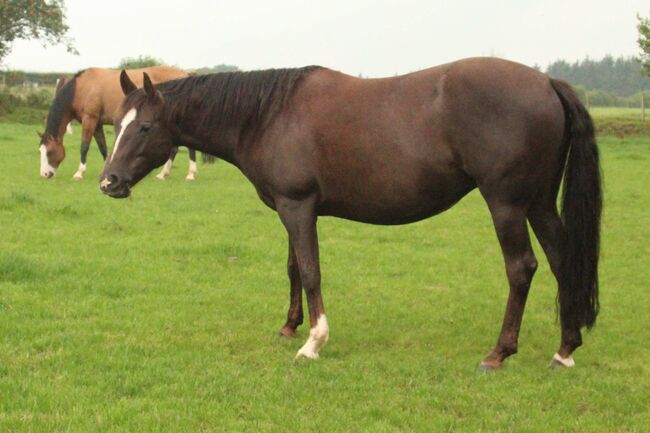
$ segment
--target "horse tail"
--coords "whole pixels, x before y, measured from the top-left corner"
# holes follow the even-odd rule
[[[563,324],[575,329],[585,326],[589,329],[594,326],[599,311],[598,284],[598,267],[600,244],[600,232],[602,201],[602,190],[599,157],[592,120],[587,110],[569,84],[561,80],[551,79],[551,84],[561,101],[565,114],[565,128],[564,139],[568,154],[564,171],[561,214],[566,233],[564,252],[560,271],[558,300],[560,305],[560,313]]]
[[[215,157],[215,156],[205,153],[201,152],[201,161],[206,164],[213,164],[218,158]]]

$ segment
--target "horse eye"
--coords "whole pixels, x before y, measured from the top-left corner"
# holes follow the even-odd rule
[[[151,123],[149,122],[143,122],[140,126],[140,132],[147,132],[151,127]]]

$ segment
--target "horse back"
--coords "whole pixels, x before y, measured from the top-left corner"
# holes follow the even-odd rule
[[[75,78],[76,82],[75,99],[73,103],[73,108],[79,120],[85,115],[100,119],[101,123],[112,124],[118,109],[124,98],[119,79],[120,70],[97,68],[89,68]],[[137,87],[143,87],[143,73],[147,73],[154,84],[171,80],[189,77],[189,72],[177,68],[166,66],[155,66],[143,68],[127,70],[127,74]]]
[[[450,207],[476,186],[505,176],[511,171],[538,173],[557,161],[562,141],[564,116],[558,99],[545,75],[525,66],[501,60],[476,58],[464,60],[405,75],[381,79],[361,79],[326,69],[318,70],[309,75],[295,92],[291,106],[268,133],[256,159],[265,161],[261,183],[272,186],[280,194],[304,195],[314,193],[319,195],[319,213],[379,224],[407,223],[433,215]]]

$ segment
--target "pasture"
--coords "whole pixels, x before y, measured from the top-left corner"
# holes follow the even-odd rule
[[[594,331],[585,334],[584,346],[575,353],[576,369],[550,371],[547,366],[560,341],[555,309],[556,285],[539,245],[534,243],[540,267],[533,281],[521,333],[519,353],[507,360],[503,370],[488,375],[476,369],[497,339],[507,295],[502,257],[486,206],[476,190],[448,212],[420,223],[398,227],[378,227],[329,218],[319,220],[324,302],[332,333],[318,361],[292,361],[309,332],[307,324],[300,327],[298,340],[279,339],[277,332],[285,320],[289,288],[286,273],[286,233],[275,213],[263,205],[246,179],[229,164],[200,165],[196,182],[185,182],[187,153],[180,154],[170,178],[162,183],[151,176],[135,189],[131,200],[112,200],[99,193],[97,178],[103,163],[93,142],[85,181],[71,180],[78,163],[79,127],[66,139],[67,158],[52,181],[39,178],[37,143],[33,125],[0,124],[0,432],[281,432],[288,431],[359,432],[506,432],[644,432],[650,425],[650,290],[650,244],[650,137],[600,137],[605,186],[601,281],[601,313]],[[106,141],[114,141],[109,127]]]

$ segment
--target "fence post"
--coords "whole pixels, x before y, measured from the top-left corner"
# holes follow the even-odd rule
[[[641,95],[641,121],[644,122],[645,120],[645,95],[643,92]]]

